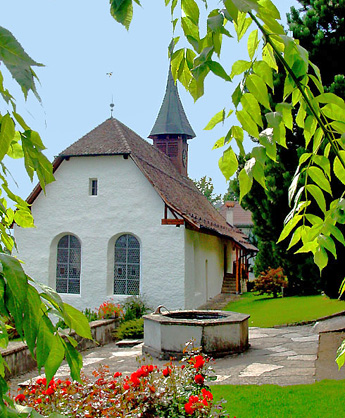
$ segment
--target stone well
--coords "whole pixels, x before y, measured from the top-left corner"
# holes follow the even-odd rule
[[[239,353],[245,351],[248,347],[248,321],[249,315],[234,312],[206,310],[182,310],[162,313],[154,313],[144,316],[144,339],[143,352],[162,359],[169,359],[172,357],[179,359],[183,356],[183,351],[187,342],[193,339],[195,347],[201,347],[202,352],[216,358],[235,353]]]

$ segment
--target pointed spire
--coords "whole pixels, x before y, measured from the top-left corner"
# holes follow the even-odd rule
[[[180,100],[176,84],[175,84],[170,68],[168,78],[165,95],[158,115],[155,123],[148,138],[152,138],[158,135],[170,134],[177,135],[185,135],[187,139],[195,138],[195,134],[189,123]]]

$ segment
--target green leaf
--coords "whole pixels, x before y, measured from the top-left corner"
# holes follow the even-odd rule
[[[272,128],[268,128],[259,133],[259,138],[260,144],[264,146],[266,151],[266,154],[271,160],[276,161],[276,157],[277,153],[276,144],[274,140],[273,134],[273,130]]]
[[[313,166],[307,170],[308,174],[315,183],[324,190],[330,194],[332,194],[330,184],[323,172],[320,168]]]
[[[207,64],[209,68],[214,74],[223,79],[226,81],[231,81],[231,79],[224,69],[218,62],[214,61],[207,61]]]
[[[0,161],[2,161],[4,157],[7,153],[10,145],[14,138],[15,134],[15,128],[14,123],[12,119],[9,114],[5,114],[2,118],[1,120],[0,133]]]
[[[300,176],[299,169],[298,167],[288,190],[288,204],[291,205],[291,203],[296,192]]]
[[[305,186],[305,188],[314,198],[323,213],[326,213],[326,201],[323,194],[322,190],[317,186],[315,185],[309,184]]]
[[[305,147],[307,148],[310,141],[315,132],[318,125],[316,119],[313,115],[308,115],[305,121],[304,127],[304,131],[303,131],[305,139]]]
[[[250,34],[248,38],[247,47],[250,60],[253,60],[253,58],[257,50],[259,44],[258,35],[258,31],[257,29],[253,31]]]
[[[288,103],[280,103],[276,105],[276,111],[280,113],[282,116],[283,121],[286,127],[292,131],[293,127],[292,109],[292,105]]]
[[[128,30],[133,17],[133,7],[132,0],[110,0],[110,11],[115,20],[121,24]]]
[[[245,110],[239,110],[241,111],[236,111],[236,116],[238,120],[241,124],[243,129],[250,135],[255,138],[259,138],[259,132],[256,124],[250,116]]]
[[[272,47],[270,44],[266,43],[266,44],[262,50],[262,55],[263,61],[267,63],[269,67],[270,67],[276,71],[278,71],[278,66],[276,61],[274,52]]]
[[[327,266],[328,262],[328,257],[327,253],[324,249],[323,247],[319,246],[314,254],[314,260],[315,264],[319,267],[321,273],[322,269]]]
[[[247,77],[246,82],[246,87],[248,88],[249,92],[253,94],[258,101],[258,102],[262,104],[265,108],[270,109],[269,97],[267,88],[265,83],[262,79],[262,78],[255,74],[252,74]]]
[[[42,307],[43,305],[36,289],[33,286],[29,285],[27,287],[27,303],[23,307],[24,318],[23,319],[23,328],[25,337],[28,347],[32,354],[34,354],[35,347],[40,319],[42,312]]]
[[[55,334],[52,340],[48,357],[45,363],[45,372],[48,383],[55,375],[63,360],[65,355],[65,351],[64,346],[59,335]]]
[[[266,190],[267,190],[265,179],[265,177],[264,166],[260,163],[257,160],[252,171],[254,179]]]
[[[339,371],[344,364],[345,362],[345,341],[343,341],[343,342],[339,348],[338,347],[336,361],[338,365],[338,367]]]
[[[240,82],[234,91],[234,93],[232,95],[232,101],[235,107],[237,108],[241,98],[243,94],[243,86]]]
[[[194,0],[181,0],[181,7],[186,16],[196,25],[198,25],[199,21],[199,14],[200,16],[199,8],[197,4]]]
[[[259,6],[259,10],[260,14],[265,14],[269,15],[272,18],[280,20],[281,18],[280,14],[278,10],[271,0],[259,0],[258,2]]]
[[[39,324],[37,338],[37,348],[36,352],[37,366],[39,370],[44,366],[54,342],[54,335],[51,324],[49,321],[49,319],[44,316],[42,316]]]
[[[271,127],[278,128],[283,118],[282,119],[282,114],[278,112],[269,112],[265,114],[265,116],[269,126]]]
[[[342,164],[338,156],[336,156],[334,160],[333,169],[334,173],[339,180],[344,184],[345,184],[345,169]],[[345,151],[340,150],[339,153],[339,154],[343,161],[345,161]]]
[[[235,61],[232,67],[231,73],[230,76],[232,78],[237,75],[239,75],[246,71],[248,71],[251,67],[252,63],[249,61],[241,60],[237,60],[239,61]]]
[[[239,183],[240,189],[240,197],[239,202],[241,203],[242,200],[245,195],[248,194],[251,189],[253,181],[253,178],[247,174],[246,170],[243,168],[240,172],[238,176]]]
[[[327,228],[332,235],[342,244],[345,246],[345,240],[342,232],[334,225],[327,225]]]
[[[68,342],[63,342],[65,349],[66,359],[70,368],[71,374],[72,379],[75,380],[80,381],[80,370],[82,367],[83,363],[81,354]]]
[[[34,226],[34,222],[32,214],[29,208],[24,208],[23,209],[19,209],[15,211],[14,216],[14,220],[17,225],[24,228],[33,228]]]
[[[238,167],[238,163],[236,155],[230,146],[228,149],[224,151],[223,155],[219,160],[219,167],[226,179],[228,181],[232,175],[236,173]]]
[[[31,59],[10,31],[0,26],[0,59],[10,72],[12,76],[20,86],[26,99],[29,90],[33,91],[37,98],[39,99],[36,89],[34,79],[37,78],[31,66],[43,66]]]
[[[253,69],[254,73],[261,77],[266,84],[273,90],[274,90],[274,85],[273,81],[272,68],[264,61],[255,61],[253,65]]]
[[[337,105],[339,107],[344,109],[345,111],[345,103],[343,99],[336,95],[332,93],[324,93],[317,96],[316,95],[315,100],[320,103],[328,103]]]
[[[252,19],[246,17],[246,13],[238,12],[237,22],[234,22],[234,26],[237,34],[238,42],[243,37],[250,26],[252,22]]]
[[[217,124],[221,122],[223,123],[225,119],[225,109],[223,109],[215,115],[213,116],[204,129],[205,130],[212,130]]]
[[[258,1],[256,0],[232,0],[234,4],[238,9],[239,11],[244,12],[252,11],[253,10],[258,11],[259,9]]]
[[[320,236],[319,234],[318,241],[319,245],[326,249],[333,255],[336,260],[337,258],[336,247],[334,242],[333,239],[328,236],[321,234]]]
[[[281,233],[277,242],[278,243],[284,240],[292,231],[297,225],[302,218],[303,218],[302,215],[295,215],[284,227]]]
[[[345,113],[344,108],[333,103],[328,103],[321,109],[322,113],[327,117],[336,121],[345,122]]]
[[[92,339],[91,332],[88,320],[83,313],[78,310],[67,303],[63,303],[64,313],[64,317],[66,325],[70,328],[75,330],[77,334],[85,338]]]
[[[316,164],[321,168],[322,168],[324,172],[327,176],[330,180],[331,179],[330,164],[330,163],[329,159],[321,155],[313,155],[312,157],[312,161]]]
[[[225,144],[225,137],[221,137],[221,138],[217,140],[212,149],[212,150],[214,149],[218,149],[224,146]]]
[[[250,93],[246,93],[242,96],[241,101],[241,103],[243,107],[243,108],[251,117],[256,124],[262,127],[263,127],[263,123],[261,117],[261,110],[258,102],[254,96]]]

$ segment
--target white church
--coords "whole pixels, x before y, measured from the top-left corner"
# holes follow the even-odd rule
[[[13,225],[20,260],[24,260],[26,273],[56,290],[64,300],[79,309],[94,308],[109,299],[121,302],[131,295],[142,295],[152,308],[162,304],[169,309],[192,309],[200,306],[223,290],[229,290],[229,281],[233,281],[233,291],[239,292],[245,283],[247,255],[256,250],[247,240],[245,235],[228,223],[197,189],[187,176],[188,140],[196,137],[185,115],[173,77],[169,74],[165,96],[157,118],[149,137],[154,141],[152,145],[116,119],[111,117],[60,153],[53,162],[55,181],[46,187],[45,195],[38,184],[28,198],[37,228],[25,229]]]

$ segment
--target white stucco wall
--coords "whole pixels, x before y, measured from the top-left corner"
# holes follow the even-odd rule
[[[36,279],[55,288],[57,242],[63,234],[72,234],[78,237],[82,246],[81,277],[81,295],[61,294],[63,300],[79,309],[89,308],[93,309],[111,297],[116,301],[122,302],[127,296],[113,295],[114,244],[117,237],[125,233],[132,234],[139,240],[141,249],[141,271],[140,292],[153,308],[163,303],[169,309],[185,308],[184,285],[185,274],[184,265],[185,252],[184,245],[184,227],[161,225],[161,220],[164,215],[164,204],[149,182],[131,159],[125,159],[121,156],[104,156],[100,157],[79,157],[64,161],[55,173],[56,182],[48,185],[46,196],[41,192],[32,207],[36,229],[22,229],[15,226],[14,232],[18,247],[19,256],[25,263],[25,271]],[[89,178],[98,178],[98,196],[89,196]]]
[[[199,307],[209,299],[220,293],[224,275],[224,247],[225,241],[218,237],[186,229],[185,231],[186,239],[185,255],[186,257],[186,271],[185,290],[186,300],[185,302],[186,308],[193,309]],[[228,241],[227,245],[229,261],[230,263],[232,245]]]

